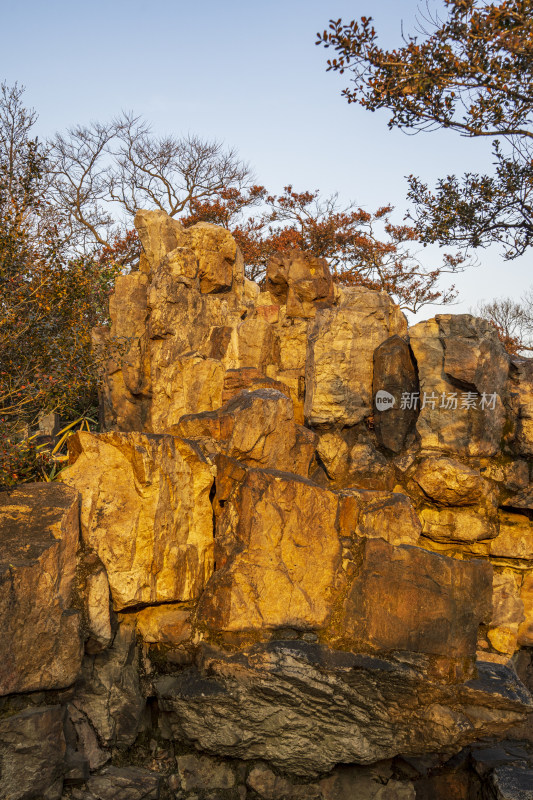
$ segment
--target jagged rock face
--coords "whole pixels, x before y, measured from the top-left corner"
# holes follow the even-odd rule
[[[418,544],[421,528],[420,523],[409,498],[404,494],[397,492],[375,491],[351,489],[340,492],[338,521],[340,534],[344,541],[348,537],[371,538],[379,538],[393,545]]]
[[[446,687],[430,681],[408,665],[387,660],[338,652],[303,642],[272,642],[232,656],[219,651],[206,649],[202,655],[198,671],[160,678],[156,683],[163,728],[173,738],[185,737],[203,750],[233,757],[260,758],[290,773],[313,776],[341,762],[369,763],[401,753],[406,755],[452,748],[457,750],[483,733],[496,735],[521,715],[524,702],[531,702],[512,670],[498,665],[485,665],[479,679],[457,686]]]
[[[342,429],[336,428],[319,431],[319,440],[317,446],[317,453],[331,485],[340,489],[354,486],[367,489],[384,490],[393,490],[396,481],[394,468],[387,459],[383,453],[378,450],[366,431],[361,432],[357,427]]]
[[[341,563],[342,547],[336,530],[337,498],[334,494],[296,476],[273,471],[247,470],[243,480],[226,500],[219,496],[224,505],[218,520],[215,541],[215,571],[198,606],[198,621],[215,631],[247,631],[288,627],[308,630],[323,627],[330,613],[336,585],[343,578],[337,577]]]
[[[500,452],[505,423],[505,405],[508,392],[509,360],[493,326],[486,321],[466,315],[438,315],[435,319],[416,324],[409,331],[409,340],[417,365],[420,387],[420,413],[417,420],[417,432],[420,436],[422,448],[429,448],[465,456],[495,456]]]
[[[372,414],[373,355],[376,348],[390,336],[406,334],[407,328],[405,317],[386,294],[359,288],[351,288],[342,290],[339,306],[318,311],[309,331],[305,379],[306,386],[305,415],[310,425],[334,424],[355,425]]]
[[[114,340],[117,344],[116,352],[112,353],[107,372],[107,395],[105,399],[104,415],[111,419],[121,420],[121,428],[128,430],[142,430],[147,423],[149,412],[148,394],[150,390],[150,376],[146,356],[147,342],[145,334],[148,312],[147,306],[149,279],[147,275],[141,272],[135,272],[130,274],[117,277],[114,294],[110,297],[109,308]]]
[[[2,800],[21,800],[44,797],[48,800],[59,800],[62,795],[64,763],[66,748],[63,725],[66,710],[60,704],[52,706],[43,706],[22,711],[0,719],[0,789]]]
[[[175,437],[113,432],[104,434],[78,433],[70,442],[72,465],[61,474],[64,482],[77,488],[83,495],[81,529],[84,545],[96,553],[107,571],[113,603],[116,610],[141,604],[186,600],[198,597],[212,570],[213,548],[212,513],[209,495],[213,481],[213,471],[194,444]]]
[[[488,482],[481,476],[480,472],[458,461],[449,458],[439,457],[428,457],[421,460],[417,465],[412,478],[418,485],[426,497],[436,504],[446,506],[468,506],[479,505],[490,490]]]
[[[347,800],[458,800],[513,791],[533,767],[533,753],[493,757],[459,749],[479,740],[511,734],[531,742],[531,699],[512,669],[533,687],[533,668],[525,668],[533,641],[533,490],[530,478],[533,435],[533,369],[528,359],[508,358],[489,324],[468,315],[442,315],[408,329],[404,315],[385,293],[335,287],[325,261],[297,251],[270,262],[265,289],[244,278],[242,256],[229,232],[206,223],[186,228],[161,212],[139,212],[135,220],[144,249],[138,271],[119,277],[110,304],[112,329],[94,331],[95,346],[110,345],[102,402],[105,432],[76,434],[70,438],[70,465],[61,474],[62,484],[22,487],[0,496],[0,619],[5,647],[0,660],[0,796],[15,800],[102,800],[168,797],[238,800]],[[77,492],[81,501],[81,539],[77,522]],[[515,784],[508,776],[510,765],[521,773]]]
[[[140,688],[139,651],[137,647],[134,620],[126,619],[122,623],[111,647],[99,654],[85,659],[76,694],[69,707],[69,714],[77,735],[81,738],[91,729],[96,732],[100,746],[115,747],[127,747],[133,744],[140,729],[145,703]],[[104,752],[96,746],[93,756],[95,765],[100,766],[108,760]]]
[[[406,335],[406,318],[385,294],[357,288],[334,292],[332,279],[325,261],[300,252],[273,260],[268,269],[268,291],[257,293],[244,288],[241,257],[229,233],[215,226],[200,224],[187,229],[157,212],[138,212],[136,220],[150,272],[133,273],[118,280],[111,303],[111,340],[122,353],[122,369],[116,360],[109,366],[105,402],[107,424],[122,430],[166,431],[184,415],[216,410],[222,405],[226,372],[238,369],[254,369],[285,386],[293,401],[296,421],[304,422],[304,414],[311,424],[355,424],[372,414],[372,360],[374,349],[392,335]],[[220,279],[221,264],[231,265],[224,280]]]
[[[267,267],[266,280],[266,288],[279,304],[286,306],[287,317],[312,318],[316,315],[317,304],[332,305],[334,300],[334,287],[332,277],[326,259],[314,257],[311,253],[296,251],[286,256],[279,255],[272,258]]]
[[[511,361],[511,369],[512,387],[517,396],[517,417],[518,415],[516,441],[518,453],[528,456],[533,455],[533,362],[529,359],[522,359],[515,357]]]
[[[0,494],[0,622],[3,646],[0,661],[0,695],[47,689],[56,689],[72,685],[81,665],[82,645],[79,614],[72,606],[79,533],[77,492],[68,487],[55,484],[30,484]]]
[[[316,446],[317,436],[307,428],[295,424],[293,406],[290,399],[273,388],[241,392],[216,411],[184,416],[175,429],[175,433],[184,438],[198,441],[208,455],[214,456],[217,451],[250,465],[296,473],[307,477]]]

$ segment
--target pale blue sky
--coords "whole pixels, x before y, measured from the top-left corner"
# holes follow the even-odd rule
[[[490,142],[465,140],[450,132],[411,136],[387,129],[387,112],[371,114],[339,97],[344,78],[324,71],[328,51],[314,45],[316,31],[324,29],[331,18],[371,15],[384,44],[399,43],[402,19],[406,30],[412,30],[419,3],[412,0],[272,0],[260,3],[249,0],[200,0],[196,3],[179,0],[94,0],[90,3],[62,0],[0,0],[2,27],[0,79],[26,85],[26,102],[39,112],[38,132],[43,137],[76,123],[109,119],[122,109],[145,115],[157,133],[195,133],[233,145],[255,170],[257,180],[276,192],[289,182],[297,189],[320,189],[326,194],[337,190],[344,201],[353,200],[369,210],[391,201],[396,207],[399,222],[407,209],[405,175],[415,173],[430,181],[447,173],[490,168]],[[519,262],[504,263],[496,252],[479,251],[480,267],[456,278],[462,302],[449,310],[465,311],[479,299],[511,294],[517,297],[530,285],[530,254]],[[426,317],[438,310],[427,308],[421,316]],[[433,7],[442,6],[441,0],[433,0]],[[430,264],[431,252],[422,253]]]

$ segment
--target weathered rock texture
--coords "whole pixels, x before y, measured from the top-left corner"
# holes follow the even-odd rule
[[[102,398],[103,431],[70,437],[70,464],[56,484],[23,486],[0,496],[0,618],[3,646],[0,661],[0,797],[10,800],[172,800],[297,800],[471,800],[520,797],[533,771],[532,699],[522,681],[533,688],[533,488],[530,471],[533,454],[533,362],[507,355],[489,323],[467,315],[442,315],[409,328],[401,311],[385,293],[335,286],[325,260],[297,251],[269,263],[264,288],[244,278],[242,257],[229,231],[205,223],[186,228],[161,212],[140,211],[135,218],[143,248],[138,270],[118,278],[110,304],[111,328],[95,331],[95,342],[110,345]]]
[[[70,442],[72,464],[63,475],[62,480],[82,492],[81,533],[85,546],[96,553],[107,571],[113,603],[117,610],[136,605],[197,598],[212,571],[213,545],[212,516],[209,494],[213,481],[213,471],[194,444],[175,437],[113,432],[101,434],[78,433]]]
[[[66,749],[64,730],[65,708],[57,704],[52,706],[42,706],[29,709],[0,718],[0,779],[1,795],[4,800],[21,800],[44,797],[48,800],[59,800],[62,792]]]
[[[296,774],[313,776],[341,762],[371,763],[400,753],[412,755],[460,747],[478,738],[482,730],[487,735],[496,734],[520,716],[527,695],[510,669],[497,665],[484,667],[477,680],[457,686],[447,687],[429,682],[408,666],[366,656],[338,652],[303,642],[277,642],[233,656],[207,650],[201,654],[198,675],[165,676],[155,683],[163,716],[162,724],[168,735],[188,738],[207,751],[237,757],[265,759],[277,767]]]
[[[0,493],[0,622],[2,633],[2,655],[0,659],[0,695],[45,689],[57,689],[71,685],[75,680],[81,665],[82,645],[79,629],[79,614],[72,606],[79,532],[77,491],[61,485],[33,484]]]
[[[199,604],[198,618],[214,631],[243,631],[289,627],[303,630],[323,628],[333,608],[336,584],[344,582],[340,572],[342,552],[341,542],[336,530],[337,495],[297,476],[274,471],[251,470],[245,474],[243,481],[225,501],[223,510],[218,520],[215,541],[215,556],[216,570]]]

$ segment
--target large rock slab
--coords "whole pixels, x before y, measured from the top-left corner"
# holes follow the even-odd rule
[[[209,411],[221,407],[225,370],[221,361],[195,353],[182,356],[178,355],[171,345],[172,339],[163,341],[157,340],[151,343],[152,371],[152,395],[150,429],[156,433],[168,432],[184,415]]]
[[[317,436],[310,430],[294,423],[293,404],[287,396],[274,389],[265,388],[249,392],[244,390],[230,400],[217,411],[183,417],[173,430],[177,435],[187,439],[197,440],[209,454],[221,452],[244,463],[261,468],[270,468],[300,474],[307,477],[316,446]]]
[[[489,322],[467,315],[438,315],[433,319],[419,323],[408,330],[410,345],[416,360],[420,385],[419,412],[416,428],[421,440],[421,448],[439,450],[457,455],[478,456],[490,456],[500,453],[506,420],[505,404],[508,390],[509,360],[495,329]]]
[[[311,777],[343,762],[369,763],[401,754],[408,756],[442,751],[453,752],[479,738],[502,734],[508,726],[528,715],[533,701],[512,670],[500,665],[479,664],[479,678],[460,685],[443,685],[430,680],[406,664],[373,657],[332,651],[325,647],[298,641],[276,642],[255,646],[233,655],[205,647],[196,669],[161,678],[155,683],[163,736],[188,740],[203,751],[245,759],[263,759],[281,770]]]
[[[460,561],[408,545],[395,546],[379,538],[367,538],[354,543],[354,556],[358,570],[346,597],[342,615],[333,628],[352,650],[381,652],[402,651],[430,656],[430,668],[443,679],[456,680],[472,674],[479,624],[490,621],[492,592],[492,566],[480,560]]]
[[[407,331],[407,325],[404,315],[387,294],[360,288],[342,289],[339,305],[332,308],[319,309],[309,331],[305,379],[306,383],[305,416],[310,425],[334,424],[355,425],[372,413],[373,354],[377,347],[393,335],[404,335]]]
[[[215,570],[200,600],[198,607],[198,622],[213,631],[248,631],[292,627],[310,629],[322,627],[331,613],[334,594],[338,588],[342,549],[336,527],[338,499],[336,495],[298,476],[271,470],[244,470],[241,482],[227,495],[223,476],[217,482],[217,496],[223,507],[217,521],[215,544]]]
[[[59,800],[62,794],[66,747],[63,725],[66,710],[59,705],[32,708],[6,716],[0,716],[0,797],[4,800]]]
[[[79,614],[71,608],[79,535],[79,505],[77,492],[69,487],[52,484],[28,484],[0,494],[0,620],[2,644],[0,663],[0,695],[37,690],[63,688],[73,684],[79,671],[83,649],[79,628]]]
[[[188,600],[199,596],[212,570],[213,548],[212,510],[209,495],[213,480],[212,469],[196,446],[171,436],[112,432],[103,434],[78,433],[69,441],[72,463],[62,474],[62,481],[82,492],[81,521],[84,545],[95,551],[106,569],[115,610],[142,604]]]

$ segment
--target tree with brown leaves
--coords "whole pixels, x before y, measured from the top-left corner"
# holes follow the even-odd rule
[[[503,244],[505,258],[513,258],[524,253],[533,243],[533,0],[502,0],[493,3],[482,0],[444,0],[448,17],[443,21],[436,15],[421,32],[421,40],[416,36],[404,37],[403,45],[393,50],[381,49],[370,16],[344,24],[341,19],[330,21],[329,30],[319,33],[317,43],[333,49],[337,55],[328,61],[328,70],[350,74],[352,81],[342,92],[350,104],[354,102],[371,111],[386,108],[391,112],[389,126],[416,132],[440,128],[454,130],[466,137],[492,137],[494,141],[495,174],[491,175],[466,174],[461,178],[452,175],[440,180],[434,191],[413,175],[409,177],[409,197],[415,204],[413,219],[423,241],[465,247],[485,247],[495,242]]]
[[[191,204],[192,213],[181,220],[186,226],[201,221],[214,222],[231,230],[243,252],[248,277],[261,280],[270,256],[297,248],[327,259],[336,282],[345,285],[357,285],[388,292],[402,307],[414,313],[427,304],[447,304],[456,297],[455,287],[444,289],[438,285],[443,275],[458,273],[466,267],[465,259],[460,256],[445,255],[441,264],[430,269],[420,262],[412,250],[420,238],[412,226],[394,224],[391,220],[393,206],[385,206],[372,213],[351,204],[341,207],[337,195],[322,198],[319,191],[296,192],[290,184],[280,195],[269,194],[263,186],[254,186],[245,193],[232,191],[222,194],[214,201]],[[252,207],[260,205],[259,214],[245,215]]]

